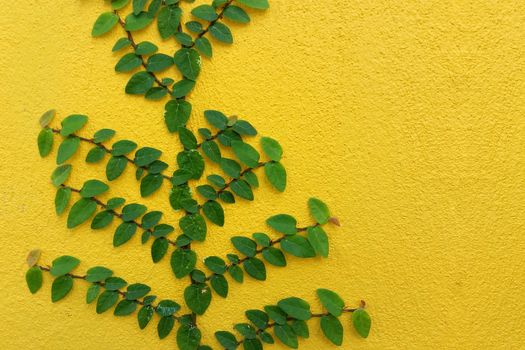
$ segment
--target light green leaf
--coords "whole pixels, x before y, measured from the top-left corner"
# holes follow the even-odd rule
[[[69,164],[65,164],[57,167],[53,172],[51,176],[51,180],[54,186],[58,187],[59,186],[63,184],[68,178],[71,172],[72,168],[73,167]]]
[[[285,191],[287,180],[287,176],[285,168],[278,162],[271,161],[271,162],[266,163],[264,167],[266,176],[272,186],[277,190],[281,192]]]
[[[306,322],[301,320],[296,320],[292,321],[291,326],[295,334],[300,337],[305,338],[309,338],[309,331],[308,326]]]
[[[104,149],[98,146],[94,146],[88,153],[86,157],[86,162],[89,163],[96,163],[101,161],[104,157],[106,153]]]
[[[279,143],[275,140],[271,138],[267,137],[262,137],[260,141],[261,145],[262,148],[265,154],[272,160],[277,162],[281,159],[283,152],[282,148]]]
[[[88,198],[97,196],[109,190],[109,186],[102,182],[98,180],[87,180],[83,185],[80,191],[80,195],[85,198]]]
[[[40,156],[43,157],[47,156],[52,150],[53,142],[54,141],[53,132],[50,128],[45,128],[40,131],[40,132],[37,139],[37,142]]]
[[[49,110],[42,115],[39,120],[39,123],[42,128],[44,128],[50,124],[50,123],[53,119],[56,113],[57,112],[53,109],[51,110]]]
[[[41,288],[43,280],[42,273],[42,272],[39,267],[34,266],[30,268],[29,268],[25,276],[27,285],[31,293],[34,294]]]
[[[366,338],[368,337],[370,331],[371,325],[371,319],[369,315],[363,308],[359,308],[352,313],[352,319],[353,325],[356,330],[361,337]]]
[[[100,291],[100,286],[97,284],[92,284],[88,289],[86,295],[86,303],[89,304],[93,302],[98,296]]]
[[[322,331],[326,338],[334,344],[338,346],[342,345],[343,337],[343,327],[341,323],[338,318],[337,318],[332,315],[322,316],[320,322]]]
[[[291,317],[300,320],[306,321],[311,318],[310,306],[307,302],[299,298],[295,297],[291,297],[279,301],[278,306],[286,313]]]
[[[53,260],[52,265],[50,271],[51,274],[56,277],[64,275],[70,272],[80,264],[80,260],[71,256],[64,255],[60,257]]]
[[[143,10],[147,2],[147,0],[133,0],[132,4],[133,6],[133,13],[136,15],[140,14]]]
[[[329,247],[328,238],[324,230],[321,227],[318,226],[314,227],[309,227],[307,231],[307,236],[308,240],[314,249],[317,255],[324,257],[328,257],[329,251]]]
[[[322,224],[320,225],[327,223],[330,217],[330,213],[328,208],[325,203],[320,200],[316,198],[310,198],[308,201],[308,205],[311,215],[313,216],[317,223]]]
[[[286,236],[281,242],[281,248],[286,252],[297,257],[304,258],[308,258],[315,257],[315,252],[313,248],[306,238],[298,235],[292,236]]]
[[[264,10],[269,8],[269,4],[268,0],[236,0],[240,3],[246,6],[251,8]]]
[[[96,143],[100,143],[106,141],[110,139],[115,135],[115,131],[111,129],[102,129],[95,132],[93,140]]]
[[[206,110],[204,113],[205,117],[210,124],[216,128],[220,130],[222,130],[226,129],[228,123],[228,119],[222,112],[214,110]]]
[[[277,231],[285,234],[286,235],[293,235],[297,233],[297,222],[295,218],[287,214],[279,214],[271,217],[266,220],[266,223],[272,228]]]
[[[231,146],[235,154],[240,161],[249,167],[253,168],[257,166],[259,162],[260,156],[256,149],[250,145],[241,141],[232,141]]]
[[[118,39],[116,43],[114,45],[112,49],[112,52],[115,52],[120,50],[131,45],[131,41],[126,37],[121,37],[123,38]]]
[[[57,215],[59,215],[63,213],[68,204],[71,197],[71,189],[69,188],[64,188],[60,187],[62,188],[58,188],[56,193],[55,200],[55,208]]]
[[[91,267],[87,272],[86,277],[87,282],[92,282],[92,283],[105,281],[107,278],[111,277],[113,273],[111,270],[101,266]]]
[[[129,0],[111,0],[111,4],[113,9],[116,10],[118,10],[126,6],[129,2]]]
[[[248,122],[244,120],[237,120],[234,125],[233,123],[232,129],[240,135],[253,136],[255,136],[257,133],[256,129]]]
[[[82,198],[74,204],[69,212],[67,220],[67,228],[73,228],[83,223],[89,219],[95,212],[97,208],[97,204],[92,199],[86,198]]]
[[[105,12],[100,15],[95,22],[91,34],[94,38],[102,35],[110,31],[118,22],[118,17],[115,13],[111,12]]]

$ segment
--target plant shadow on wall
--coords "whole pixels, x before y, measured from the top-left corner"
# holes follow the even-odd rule
[[[46,112],[40,119],[41,131],[37,138],[40,156],[47,157],[52,151],[56,136],[61,140],[55,157],[58,166],[51,176],[52,185],[56,186],[55,209],[59,216],[67,211],[67,228],[72,229],[90,220],[92,230],[107,228],[117,221],[112,244],[119,248],[140,232],[143,246],[151,242],[151,257],[154,264],[168,259],[176,279],[187,279],[183,300],[188,310],[185,314],[178,301],[158,298],[150,293],[152,288],[142,283],[129,283],[106,267],[98,266],[89,268],[84,275],[73,272],[81,262],[77,258],[66,255],[57,258],[49,265],[39,263],[40,250],[33,250],[28,257],[27,284],[31,293],[35,293],[42,287],[44,271],[54,277],[51,287],[52,302],[58,302],[71,291],[76,279],[87,284],[86,303],[96,302],[96,313],[102,313],[112,309],[115,316],[126,316],[136,313],[139,327],[143,330],[155,316],[159,338],[167,338],[177,323],[176,342],[180,350],[211,349],[202,344],[197,318],[205,313],[215,293],[219,298],[227,298],[230,284],[227,274],[236,283],[242,283],[245,275],[264,282],[267,273],[266,264],[285,268],[287,254],[302,258],[327,257],[329,252],[328,237],[324,229],[328,224],[339,226],[339,220],[331,215],[325,203],[315,197],[308,200],[308,208],[315,222],[305,226],[299,225],[294,217],[284,214],[272,215],[265,223],[278,234],[271,237],[264,233],[254,233],[251,237],[237,236],[230,240],[238,253],[226,254],[226,259],[216,256],[205,257],[204,262],[207,272],[197,269],[197,254],[192,248],[192,241],[204,242],[212,225],[223,226],[225,221],[223,206],[244,200],[252,201],[262,172],[271,186],[282,193],[286,187],[286,171],[281,162],[283,152],[279,143],[270,137],[260,137],[259,144],[264,157],[248,141],[257,135],[256,129],[247,121],[210,109],[203,113],[211,128],[198,129],[199,139],[187,126],[192,108],[187,96],[195,85],[201,69],[201,56],[212,57],[212,45],[207,36],[224,43],[233,43],[233,37],[226,21],[245,23],[251,21],[247,10],[263,10],[269,7],[267,0],[214,0],[212,4],[196,6],[190,12],[195,19],[182,24],[183,11],[178,0],[111,0],[111,10],[100,15],[93,26],[92,36],[100,36],[119,26],[125,35],[114,44],[113,52],[127,50],[114,67],[117,72],[134,72],[124,89],[127,94],[143,95],[148,99],[163,99],[167,94],[171,98],[164,106],[164,120],[169,131],[178,135],[182,148],[176,158],[176,170],[168,172],[168,164],[160,160],[162,151],[151,147],[141,147],[129,140],[109,141],[116,135],[113,129],[101,129],[89,138],[80,131],[89,119],[83,115],[70,115],[62,120],[59,128],[50,126],[55,115],[53,110]],[[247,350],[262,349],[264,344],[274,344],[274,336],[287,347],[298,348],[298,338],[309,338],[308,321],[317,317],[324,335],[335,345],[342,345],[344,332],[340,318],[345,314],[351,314],[351,323],[360,336],[368,337],[371,321],[363,303],[349,308],[335,292],[318,288],[317,295],[325,309],[314,313],[307,302],[295,297],[286,298],[259,310],[247,310],[245,314],[250,323],[238,323],[233,327],[238,334],[227,331],[217,331],[214,336],[224,349],[243,348]],[[164,181],[170,185],[169,193],[164,193],[171,208],[181,214],[177,228],[161,221],[163,213],[138,203],[126,203],[125,198],[115,197],[103,202],[99,197],[109,191],[109,185],[97,179],[86,180],[79,188],[67,182],[73,166],[66,163],[77,151],[83,142],[92,146],[85,159],[87,163],[105,163],[105,174],[108,181],[116,180],[128,168],[134,169],[142,198],[158,193]],[[173,55],[159,53],[156,45],[148,41],[136,42],[132,33],[149,27],[154,21],[163,40],[173,40],[178,47]],[[194,185],[203,175],[206,162],[216,163],[223,173],[206,176],[208,184]],[[182,78],[178,80],[158,76],[172,67],[176,67]],[[130,13],[125,16],[120,13],[129,8]]]

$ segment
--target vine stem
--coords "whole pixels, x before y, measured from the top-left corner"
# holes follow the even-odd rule
[[[161,87],[166,89],[170,95],[171,95],[173,91],[166,85],[162,83],[158,77],[152,72],[149,72],[147,68],[146,62],[143,56],[141,55],[137,55],[140,59],[141,60],[141,64],[146,71],[150,76],[154,78],[155,82]],[[120,16],[117,10],[114,10],[115,15],[118,17],[118,21],[120,25],[125,32],[130,43],[134,50],[136,50],[138,45],[136,43],[133,36],[130,31],[126,30],[125,26],[125,22],[123,20]]]
[[[95,203],[104,209],[107,210],[107,204],[95,197],[90,197],[89,199],[93,200]],[[136,224],[135,225],[143,230],[153,233],[153,229],[149,228],[148,229],[144,229],[143,225],[135,220],[129,222]],[[71,187],[72,186],[63,185],[63,183],[60,187],[69,189],[73,192],[79,193],[81,192],[79,189]],[[116,216],[123,221],[122,216],[122,214],[115,211],[115,210],[111,209],[112,214]],[[176,246],[176,242],[165,237],[168,243],[172,245],[172,246]]]
[[[70,134],[70,136],[75,137],[76,137],[82,141],[99,147],[104,150],[107,154],[112,154],[111,150],[101,143],[97,143],[91,138],[82,137],[82,136],[75,134]],[[122,157],[126,159],[128,163],[132,164],[137,168],[147,170],[147,167],[141,166],[137,166],[136,162],[132,159],[126,156],[127,155],[123,155],[119,157]],[[163,178],[163,179],[167,180],[171,182],[172,178],[171,177],[161,173],[160,174]],[[62,129],[56,128],[52,128],[53,133],[58,134],[60,134],[61,130]]]
[[[268,323],[266,327],[263,329],[258,329],[256,332],[257,335],[268,329],[272,328],[279,324],[274,322],[272,323]],[[311,318],[319,318],[330,315],[330,313],[329,312],[326,312],[322,313],[313,313],[311,314]],[[354,312],[359,309],[357,308],[345,308],[341,311],[344,313],[350,313]],[[244,341],[243,339],[236,344],[238,345],[242,344]],[[291,321],[295,319],[289,317],[288,319],[287,317],[287,321]]]

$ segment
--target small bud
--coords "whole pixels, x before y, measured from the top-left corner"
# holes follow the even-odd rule
[[[365,308],[366,306],[366,302],[363,300],[361,300],[360,303],[360,308]]]
[[[228,117],[228,121],[227,125],[231,127],[232,126],[237,122],[238,118],[236,115],[235,115]]]
[[[30,251],[26,259],[27,263],[29,267],[33,267],[37,263],[39,259],[41,254],[41,250],[37,249],[33,249],[35,250]]]
[[[339,227],[341,226],[339,219],[336,217],[330,217],[329,220],[331,223]]]

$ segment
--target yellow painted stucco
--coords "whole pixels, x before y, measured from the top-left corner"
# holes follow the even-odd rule
[[[267,230],[263,220],[274,213],[290,213],[309,224],[306,201],[311,195],[324,199],[343,224],[341,228],[329,228],[331,257],[306,261],[290,258],[288,268],[269,268],[267,282],[231,283],[230,296],[225,301],[216,296],[207,314],[199,319],[205,342],[215,347],[214,330],[230,330],[233,323],[244,320],[244,309],[259,308],[292,294],[310,300],[314,310],[319,308],[314,289],[322,287],[338,291],[352,306],[365,299],[374,324],[368,340],[359,339],[345,316],[345,349],[525,349],[525,3],[521,1],[326,1],[274,0],[268,12],[251,11],[253,22],[248,26],[233,25],[235,43],[231,46],[216,44],[213,60],[203,60],[203,71],[191,99],[194,109],[190,126],[194,130],[205,124],[202,111],[212,108],[249,119],[261,133],[278,139],[284,147],[289,186],[283,195],[265,185],[256,191],[256,201],[227,206],[225,227],[213,227],[205,243],[194,245],[200,258],[213,254],[223,256],[232,250],[229,237]],[[158,341],[154,324],[140,332],[134,317],[116,318],[110,312],[97,316],[94,305],[84,304],[85,284],[77,283],[69,297],[53,305],[50,301],[50,277],[46,276],[44,289],[34,296],[28,292],[24,280],[26,252],[36,247],[43,250],[42,261],[49,263],[54,257],[68,253],[83,260],[78,272],[101,263],[129,281],[148,283],[156,295],[182,301],[181,292],[188,280],[175,280],[166,258],[156,266],[150,262],[149,248],[140,245],[138,236],[121,248],[112,248],[112,230],[93,231],[86,225],[73,230],[66,229],[65,216],[56,217],[53,206],[54,190],[48,178],[55,166],[54,155],[41,160],[36,149],[39,115],[48,108],[57,108],[59,119],[75,112],[90,116],[84,135],[106,126],[118,130],[117,136],[162,149],[163,159],[172,165],[179,147],[177,136],[168,134],[162,120],[163,104],[125,95],[123,89],[129,74],[116,74],[112,68],[120,55],[110,53],[114,41],[123,34],[118,29],[98,40],[90,37],[92,23],[107,6],[101,0],[13,1],[1,0],[4,15],[0,17],[1,136],[0,143],[1,255],[0,307],[2,318],[0,341],[3,349],[175,349],[174,336]],[[111,186],[110,195],[120,195],[166,212],[167,221],[176,222],[163,194],[141,200],[131,169]],[[73,160],[72,184],[79,186],[86,178],[104,179],[104,166],[84,164],[86,145]],[[323,339],[315,320],[311,324],[311,338],[299,345],[307,350],[335,348]],[[163,44],[163,52],[174,50],[172,41]],[[158,38],[154,32],[138,36],[142,38]]]

